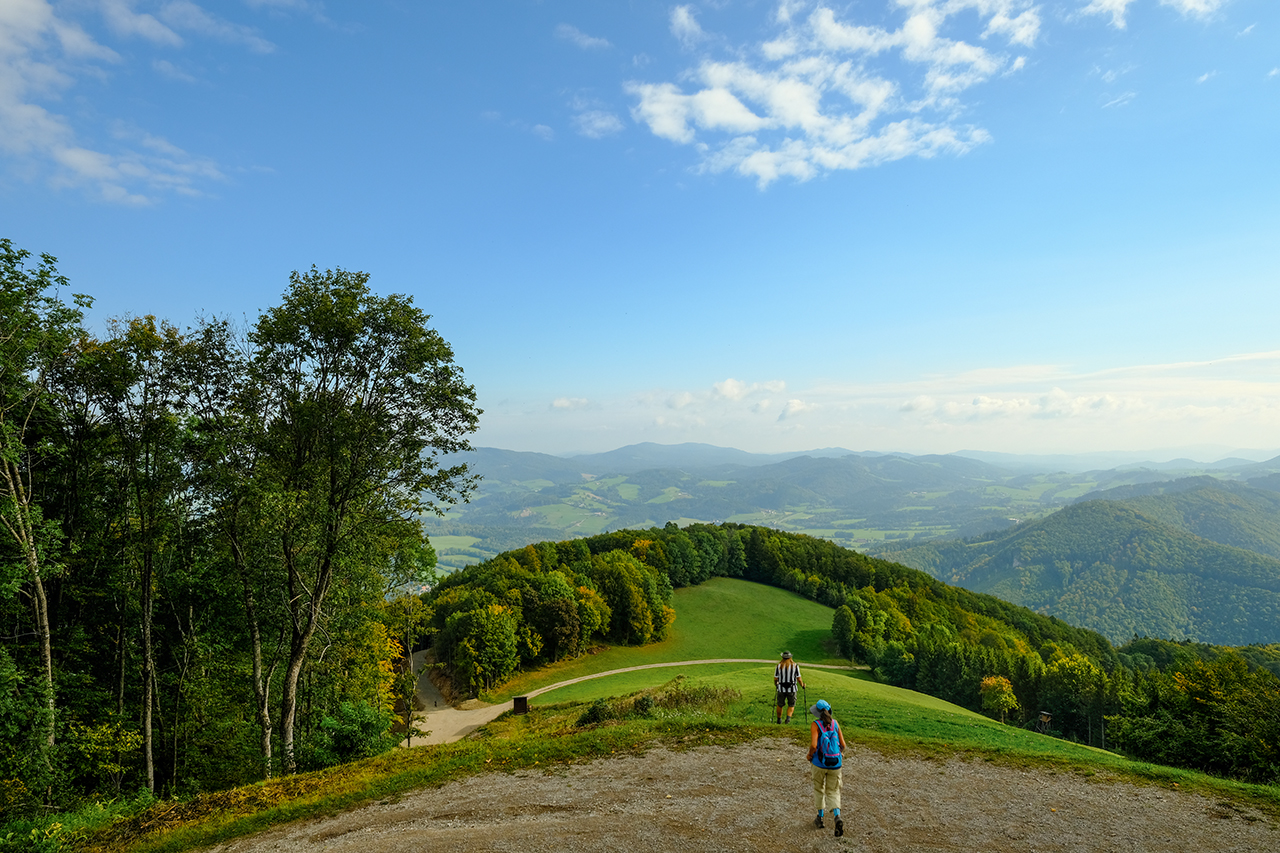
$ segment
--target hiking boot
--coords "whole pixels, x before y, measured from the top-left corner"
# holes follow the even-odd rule
[[[822,815],[818,815],[814,820],[814,824],[816,828],[820,829],[824,828],[824,823]]]
[[[837,816],[835,822],[834,837],[842,837],[844,833],[844,825],[841,818]]]

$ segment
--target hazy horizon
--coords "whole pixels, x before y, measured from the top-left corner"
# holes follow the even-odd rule
[[[1015,453],[977,448],[965,448],[949,451],[927,451],[917,452],[900,449],[860,448],[852,447],[802,447],[763,451],[757,451],[705,442],[685,442],[666,444],[658,442],[637,442],[629,444],[592,450],[572,450],[558,451],[516,448],[474,443],[475,447],[507,451],[540,453],[565,459],[608,453],[630,447],[652,444],[667,448],[691,445],[733,450],[764,456],[795,455],[830,450],[846,450],[852,453],[927,455],[983,455],[1040,458],[1052,458],[1057,457],[1082,459],[1112,457],[1163,464],[1182,459],[1202,464],[1209,464],[1228,459],[1237,458],[1255,462],[1263,462],[1280,456],[1280,448],[1233,448],[1222,446],[1198,446],[1128,450],[1107,450],[1076,453],[1038,452]]]

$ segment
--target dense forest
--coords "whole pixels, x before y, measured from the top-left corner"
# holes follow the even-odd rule
[[[393,702],[406,683],[397,668],[422,616],[418,600],[395,591],[429,580],[434,559],[418,519],[441,502],[465,499],[473,482],[464,466],[440,466],[439,458],[466,450],[480,412],[448,345],[408,297],[373,295],[362,272],[294,272],[281,302],[243,329],[221,319],[204,319],[184,330],[149,316],[118,318],[98,337],[82,321],[89,299],[75,295],[49,255],[38,259],[0,240],[0,719],[0,823],[123,793],[190,794],[339,762],[385,749]]]
[[[871,665],[877,678],[1022,725],[1151,760],[1269,782],[1280,777],[1280,646],[1258,646],[1236,649],[1135,637],[1118,649],[1101,635],[990,596],[951,586],[903,565],[872,558],[815,537],[738,524],[678,526],[671,522],[662,528],[617,531],[583,539],[525,546],[451,575],[428,595],[438,659],[451,668],[455,683],[478,690],[499,684],[520,668],[578,655],[594,629],[611,642],[638,644],[660,639],[671,619],[666,607],[673,587],[697,584],[712,576],[738,577],[791,590],[834,608],[832,635],[845,656]]]
[[[1069,506],[1045,518],[984,536],[927,543],[894,551],[890,557],[951,583],[985,592],[1102,632],[1116,642],[1136,633],[1234,645],[1270,642],[1280,637],[1280,559],[1271,554],[1280,538],[1280,496],[1270,491],[1202,478],[1164,487],[1161,493],[1114,499],[1095,499]]]

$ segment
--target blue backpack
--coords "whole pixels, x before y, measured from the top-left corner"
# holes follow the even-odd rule
[[[819,733],[818,745],[815,755],[814,764],[830,769],[839,768],[842,764],[842,756],[839,739],[839,729],[838,722],[833,721],[830,729],[824,729],[822,722],[818,720]]]

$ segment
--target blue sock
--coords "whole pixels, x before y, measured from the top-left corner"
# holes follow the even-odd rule
[[[819,818],[823,817],[824,813],[824,809],[820,809],[818,813]]]
[[[839,818],[840,814],[840,809],[835,807],[832,811],[834,817]]]

